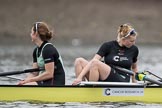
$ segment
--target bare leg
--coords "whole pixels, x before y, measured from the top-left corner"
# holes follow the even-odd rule
[[[95,59],[93,60],[92,60],[90,69],[89,78],[90,81],[98,81],[99,79],[104,80],[109,76],[111,69],[111,67],[104,63],[96,59]]]
[[[83,58],[77,58],[75,61],[75,65],[74,63],[75,67],[75,71],[76,79],[82,71],[84,67],[88,64],[88,61]],[[89,74],[86,74],[86,78],[89,78]],[[82,79],[85,80],[85,78]]]

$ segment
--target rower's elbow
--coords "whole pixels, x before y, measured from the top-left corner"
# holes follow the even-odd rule
[[[47,72],[47,75],[49,79],[53,78],[54,76],[54,74],[53,76],[54,72]]]
[[[54,74],[53,76],[54,72],[51,72],[50,77],[53,78],[54,76]]]

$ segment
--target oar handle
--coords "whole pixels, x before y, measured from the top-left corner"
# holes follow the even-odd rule
[[[44,70],[45,69],[38,68],[34,68],[36,69],[28,69],[21,71],[16,71],[6,72],[0,73],[0,76],[5,76],[12,75],[21,74],[25,73],[36,72]]]

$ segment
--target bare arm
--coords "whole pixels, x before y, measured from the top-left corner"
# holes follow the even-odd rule
[[[37,76],[38,74],[38,72],[31,72],[33,73],[28,73],[27,76],[27,78],[31,78]],[[38,67],[37,63],[33,63],[33,67],[32,65],[33,68],[38,68]]]
[[[45,72],[44,72],[41,74],[30,79],[30,82],[40,81],[49,79],[53,78],[54,70],[54,62],[50,62],[50,63],[45,64]]]
[[[45,72],[42,73],[42,74],[35,76],[35,74],[32,75],[32,74],[27,78],[24,80],[19,82],[18,85],[22,85],[27,83],[39,81],[46,80],[52,78],[53,78],[54,68],[54,62],[50,62],[50,63],[45,64]]]
[[[137,63],[138,62],[132,64],[132,70],[134,73],[134,75],[132,77],[132,82],[135,82],[133,83],[137,82],[135,78],[135,75],[138,71],[137,67]]]

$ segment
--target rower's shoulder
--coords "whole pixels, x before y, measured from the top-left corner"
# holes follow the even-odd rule
[[[108,42],[104,42],[102,45],[106,46],[110,46],[116,44],[116,41],[106,41]]]
[[[131,47],[135,50],[139,50],[139,48],[135,45],[134,45]]]

